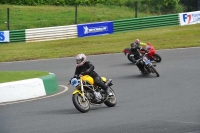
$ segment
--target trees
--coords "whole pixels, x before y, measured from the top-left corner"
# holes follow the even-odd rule
[[[181,4],[185,7],[185,11],[189,12],[190,11],[194,11],[198,10],[198,1],[200,2],[200,0],[184,0],[180,0],[180,4]],[[200,4],[199,7],[200,9]]]
[[[144,11],[146,12],[166,14],[167,13],[175,13],[183,11],[192,11],[198,10],[198,1],[200,2],[200,0],[4,0],[0,0],[0,4],[5,4],[24,5],[86,5],[93,6],[98,4],[107,5],[127,6],[133,9],[134,7],[135,9],[135,2],[137,1],[138,3],[138,7],[139,11]],[[183,6],[185,7],[184,10],[183,10]],[[199,7],[200,9],[200,4]]]
[[[164,13],[173,12],[177,12],[175,11],[178,6],[178,4],[180,0],[142,0],[139,2],[141,2],[140,6],[140,10],[143,11],[147,9],[150,11],[148,12],[162,13],[160,14]],[[144,10],[141,10],[142,9]]]

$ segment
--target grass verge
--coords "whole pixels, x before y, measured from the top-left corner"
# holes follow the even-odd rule
[[[33,71],[0,71],[0,77],[1,77],[0,79],[0,83],[9,82],[21,80],[27,79],[36,78],[48,75],[49,73],[50,72],[40,71],[35,71],[31,70]]]
[[[27,6],[5,5],[0,5],[0,30],[7,30],[6,24],[5,23],[7,20],[7,10],[9,7],[10,11],[10,30],[17,30],[35,28],[39,28],[57,26],[63,26],[75,24],[75,7],[73,6]],[[125,19],[130,18],[134,18],[135,16],[134,10],[127,7],[111,6],[98,5],[96,6],[78,6],[77,19],[77,24],[86,23],[96,22],[107,21]],[[139,17],[153,16],[153,14],[141,13],[139,11],[138,16]]]
[[[150,42],[154,45],[156,49],[167,49],[189,47],[200,47],[200,24],[195,25],[181,26],[176,26],[160,28],[156,28],[143,30],[117,33],[109,35],[101,36],[90,37],[60,40],[44,42],[24,43],[18,43],[4,44],[0,45],[0,62],[16,61],[25,60],[55,58],[68,57],[77,55],[79,53],[84,53],[87,55],[97,54],[114,53],[120,53],[125,47],[129,47],[129,45],[134,39],[138,38],[142,41],[146,42]],[[31,78],[40,77],[48,74],[48,72],[34,71],[12,71],[7,72],[3,71],[2,73],[0,70],[0,83],[13,81],[27,79]]]
[[[156,49],[167,49],[187,47],[200,47],[200,24],[194,24],[196,25],[180,26],[176,26],[157,28],[148,29],[144,30],[115,33],[110,35],[90,37],[80,38],[69,39],[43,42],[23,43],[14,43],[4,44],[0,45],[0,62],[18,61],[25,60],[41,59],[56,58],[60,58],[74,56],[80,53],[84,53],[87,55],[97,54],[114,53],[120,53],[125,47],[129,47],[131,42],[138,38],[144,42],[150,42],[154,45]]]

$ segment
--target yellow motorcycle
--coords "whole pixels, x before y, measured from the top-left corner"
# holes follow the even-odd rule
[[[101,77],[103,82],[107,85],[109,90],[113,95],[111,96],[107,96],[106,91],[99,87],[94,84],[94,80],[91,76],[87,75],[83,75],[85,76],[81,76],[80,79],[75,78],[71,79],[71,81],[70,83],[75,89],[72,94],[72,99],[73,103],[77,110],[83,113],[85,113],[89,111],[90,109],[90,105],[99,105],[103,104],[103,103],[109,107],[113,107],[115,106],[117,102],[115,93],[113,89],[111,88],[112,84],[113,86],[112,79],[108,79],[108,81],[105,77]],[[95,99],[98,98],[98,101]],[[96,98],[95,96],[96,94]]]

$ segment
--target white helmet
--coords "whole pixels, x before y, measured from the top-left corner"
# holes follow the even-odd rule
[[[136,39],[135,42],[139,47],[140,44],[140,40],[138,39]]]
[[[78,54],[76,57],[76,62],[77,66],[81,66],[82,65],[86,62],[86,58],[85,54]]]

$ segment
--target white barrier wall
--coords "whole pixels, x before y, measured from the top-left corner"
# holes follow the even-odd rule
[[[194,12],[189,12],[183,13],[179,13],[179,19],[181,27],[183,25],[188,25],[200,23],[200,11],[196,11]]]
[[[72,38],[77,38],[77,25],[70,25],[68,26],[62,26],[50,27],[42,28],[26,29],[25,32],[26,42],[34,42],[45,41],[56,40]]]
[[[44,96],[46,95],[45,88],[43,82],[43,80],[38,78],[33,78],[35,79],[31,79],[18,81],[3,83],[0,84],[0,103],[6,102],[10,102],[14,101],[27,99],[32,98],[41,97],[39,96]]]

